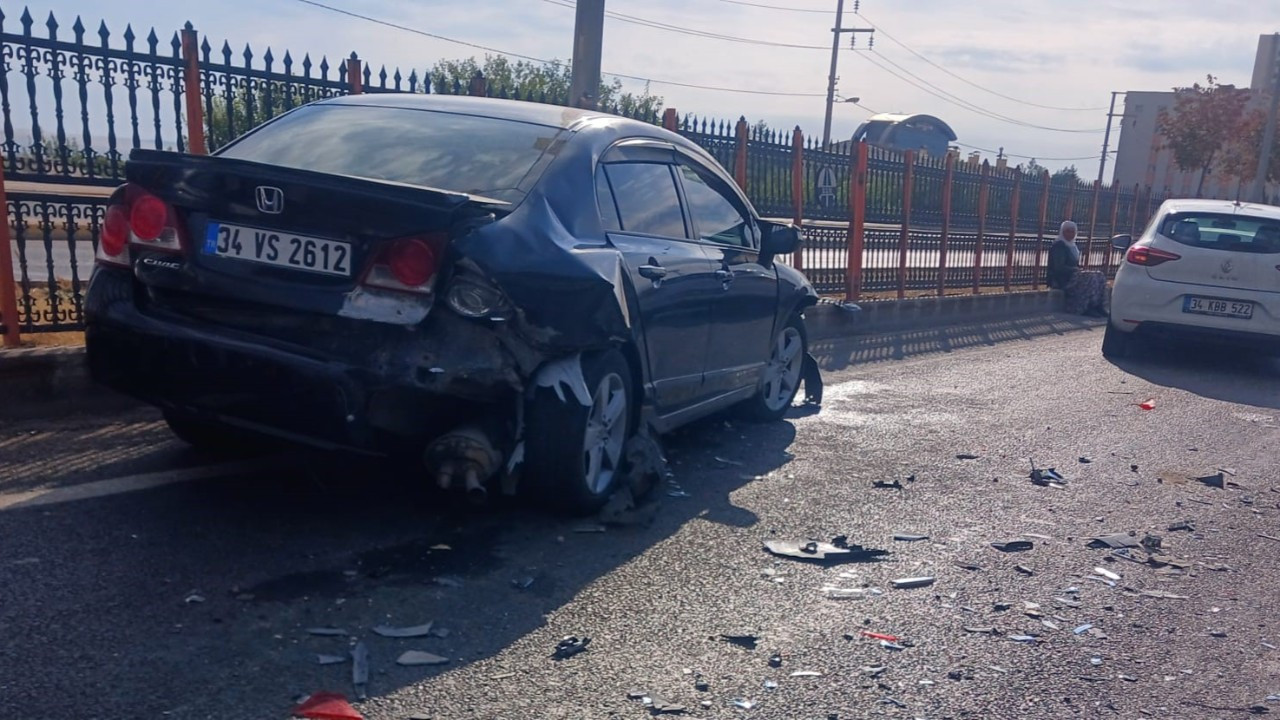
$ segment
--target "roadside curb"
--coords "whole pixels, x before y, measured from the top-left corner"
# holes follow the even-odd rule
[[[824,302],[806,311],[806,325],[811,342],[842,337],[1008,319],[1061,312],[1064,298],[1059,290],[1021,293],[953,296],[874,301],[851,305],[835,302]],[[137,407],[138,402],[96,385],[89,378],[84,346],[0,350],[0,422],[58,416],[72,413],[120,411]]]
[[[974,323],[1061,312],[1064,306],[1064,296],[1058,289],[1017,293],[980,295],[961,295],[873,301],[851,305],[825,301],[806,311],[806,325],[810,342],[846,336],[929,328],[962,323]]]

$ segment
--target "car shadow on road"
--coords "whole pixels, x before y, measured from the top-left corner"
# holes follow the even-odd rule
[[[1280,359],[1263,353],[1176,340],[1147,340],[1136,346],[1133,358],[1110,361],[1122,370],[1156,385],[1184,390],[1205,398],[1255,407],[1280,410]]]
[[[950,352],[968,347],[989,346],[1016,341],[1025,341],[1048,335],[1060,335],[1073,331],[1101,327],[1101,321],[1074,315],[1055,313],[1008,320],[973,323],[962,323],[917,330],[909,330],[822,340],[811,343],[811,350],[824,370],[840,370],[853,365],[904,359],[909,357]]]
[[[694,424],[664,440],[676,484],[660,483],[653,511],[601,529],[596,520],[557,516],[513,502],[477,511],[413,483],[391,479],[365,460],[300,454],[294,467],[271,474],[190,483],[90,500],[0,511],[0,536],[16,540],[0,551],[0,585],[6,593],[7,640],[0,649],[0,664],[27,667],[26,676],[44,678],[29,690],[10,686],[7,703],[15,716],[219,716],[227,706],[238,710],[227,717],[282,716],[295,694],[336,689],[352,697],[351,664],[320,666],[317,654],[345,656],[357,638],[371,651],[369,695],[379,697],[493,656],[554,621],[558,610],[692,521],[750,528],[757,516],[732,502],[734,491],[786,464],[796,432],[792,423],[748,424],[720,417]],[[65,672],[69,649],[47,640],[47,630],[69,618],[94,631],[76,635],[74,673]],[[448,635],[401,641],[370,633],[379,624],[414,626],[431,620]],[[440,668],[399,667],[395,658],[408,649],[426,650],[452,659]],[[351,636],[315,636],[306,631],[314,627],[341,628]],[[592,627],[555,628],[555,634],[592,633]]]

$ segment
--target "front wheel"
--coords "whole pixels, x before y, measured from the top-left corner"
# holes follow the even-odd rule
[[[522,481],[530,495],[539,502],[572,514],[586,514],[596,511],[605,503],[624,475],[625,445],[632,432],[633,391],[632,376],[626,358],[617,349],[581,356],[581,368],[589,399],[589,405],[583,405],[572,392],[538,386],[527,407],[525,477]]]
[[[802,318],[793,315],[776,337],[756,395],[746,402],[744,408],[747,416],[758,421],[774,421],[782,418],[790,407],[799,389],[805,357],[807,353],[807,338]]]
[[[1102,348],[1102,356],[1113,359],[1122,359],[1131,356],[1134,340],[1131,333],[1126,333],[1118,330],[1108,321],[1104,333]]]

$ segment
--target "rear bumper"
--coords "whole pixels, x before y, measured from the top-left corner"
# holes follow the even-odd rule
[[[448,325],[463,319],[442,320],[449,332],[398,333],[384,337],[382,327],[371,324],[369,336],[343,338],[351,350],[338,355],[162,313],[143,312],[133,300],[132,280],[126,272],[96,272],[86,299],[86,343],[90,374],[94,381],[170,412],[232,425],[320,447],[385,454],[411,441],[414,446],[473,418],[511,409],[507,401],[517,395],[520,380],[513,360],[502,351],[498,340],[484,329],[468,330]],[[467,354],[473,366],[451,361],[449,347]],[[443,371],[443,367],[460,368],[462,373]]]
[[[1280,335],[1244,331],[1238,330],[1206,327],[1164,322],[1143,322],[1133,329],[1134,334],[1141,337],[1192,341],[1216,345],[1226,345],[1267,352],[1280,352]]]
[[[1240,339],[1252,345],[1275,341],[1280,335],[1280,293],[1202,286],[1156,280],[1150,277],[1143,267],[1124,265],[1118,273],[1111,296],[1111,322],[1119,331],[1206,338]],[[1190,295],[1253,303],[1253,318],[1245,319],[1189,313],[1183,311],[1185,299]]]

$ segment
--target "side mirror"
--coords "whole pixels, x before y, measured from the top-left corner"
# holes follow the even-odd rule
[[[1111,243],[1113,247],[1119,250],[1126,250],[1133,242],[1133,237],[1129,234],[1119,234],[1111,237]]]
[[[803,234],[799,227],[792,224],[785,225],[777,224],[764,224],[762,228],[764,232],[761,251],[761,255],[776,256],[793,253],[800,248],[803,241]]]

